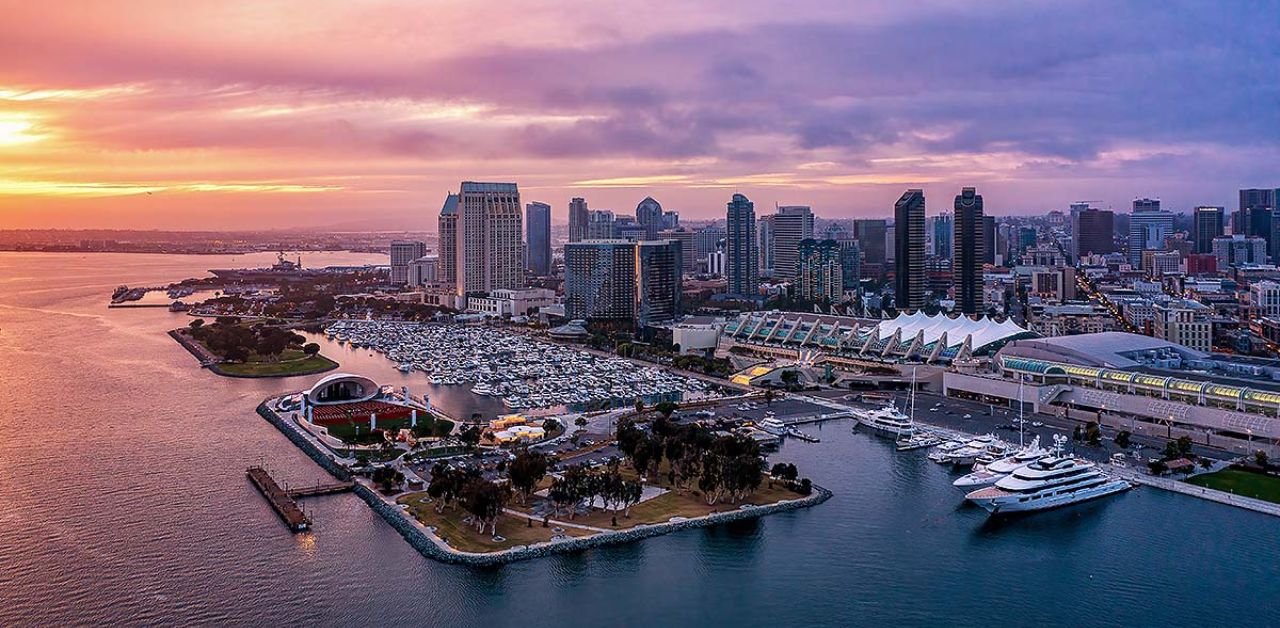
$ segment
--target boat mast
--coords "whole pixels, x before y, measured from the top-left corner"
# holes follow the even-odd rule
[[[916,367],[913,366],[911,386],[910,397],[910,418],[914,423],[914,417],[916,394]]]
[[[1025,413],[1023,399],[1023,389],[1024,379],[1020,373],[1019,376],[1019,394],[1018,398],[1020,414],[1019,415],[1019,440],[1020,448],[1024,447]]]

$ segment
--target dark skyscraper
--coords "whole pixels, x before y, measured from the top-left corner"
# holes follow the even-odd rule
[[[636,222],[643,226],[645,231],[644,239],[653,240],[657,238],[658,232],[664,229],[663,210],[661,204],[651,197],[646,197],[637,205],[635,214]]]
[[[918,310],[926,304],[925,248],[925,198],[922,189],[908,189],[895,204],[895,250],[896,302],[898,310],[909,312]],[[879,241],[883,243],[883,237]]]
[[[970,315],[985,311],[983,285],[983,261],[986,256],[986,239],[984,235],[986,224],[983,213],[983,200],[981,195],[977,195],[975,188],[965,187],[955,199],[954,208],[954,220],[955,230],[953,240],[955,248],[953,259],[953,279],[956,307],[959,312]]]
[[[886,240],[887,224],[884,219],[863,219],[854,221],[854,238],[859,241],[859,245],[864,254],[864,261],[869,264],[884,264],[886,260]]]
[[[565,246],[565,312],[568,319],[633,321],[635,317],[636,300],[637,260],[635,243],[619,240],[588,240],[583,242],[570,243]]]
[[[573,197],[569,203],[568,218],[568,242],[577,242],[588,238],[587,234],[589,219],[589,210],[588,205],[584,198],[578,197]]]
[[[995,216],[983,216],[981,223],[981,231],[983,246],[982,263],[995,265],[996,261],[997,245],[997,235]],[[977,196],[978,202],[979,210],[981,213],[981,197]]]
[[[551,224],[551,205],[539,202],[531,202],[526,205],[526,213],[525,218],[528,267],[536,276],[550,276],[552,259],[550,230]]]
[[[1073,236],[1071,245],[1072,261],[1077,262],[1081,256],[1094,254],[1101,255],[1116,251],[1114,240],[1114,215],[1112,211],[1087,208],[1079,211],[1072,211],[1072,230]]]
[[[683,256],[681,242],[677,240],[640,241],[636,245],[636,310],[637,322],[641,325],[674,320],[679,317],[681,312]]]
[[[1224,235],[1224,207],[1203,206],[1195,208],[1193,219],[1193,249],[1195,253],[1211,253],[1213,239]]]
[[[932,233],[934,249],[933,252],[936,257],[944,259],[950,259],[952,255],[952,241],[953,227],[951,215],[946,214],[943,214],[933,217]]]
[[[862,254],[858,240],[850,238],[842,238],[837,241],[840,251],[840,258],[842,273],[842,286],[845,291],[854,292],[860,287],[861,273],[861,262]]]
[[[728,280],[727,291],[732,295],[753,298],[757,296],[759,279],[754,204],[742,194],[735,194],[727,205],[726,254],[726,272]]]

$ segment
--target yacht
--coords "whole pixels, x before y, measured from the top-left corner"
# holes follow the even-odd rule
[[[787,433],[787,426],[777,419],[769,417],[762,420],[759,425],[762,430],[775,435],[781,435]]]
[[[940,444],[931,452],[927,456],[929,460],[936,462],[940,464],[947,463],[950,454],[959,449],[964,447],[965,443],[957,440],[948,440]]]
[[[943,443],[942,439],[933,433],[923,430],[919,430],[909,438],[904,440],[899,440],[896,447],[897,451],[908,451],[932,447]]]
[[[975,468],[973,472],[955,480],[952,485],[961,488],[973,488],[993,484],[1020,468],[1027,466],[1050,455],[1050,452],[1041,448],[1038,436],[1030,446],[1021,449],[1010,456],[998,459],[986,465]]]
[[[974,466],[980,456],[992,456],[993,461],[996,457],[1002,457],[1008,455],[1007,446],[993,435],[980,436],[966,442],[962,446],[951,451],[939,461],[940,463],[968,467]]]
[[[858,424],[884,434],[893,436],[899,439],[908,439],[915,433],[916,429],[912,419],[893,406],[888,406],[884,408],[864,411],[855,413]]]
[[[1053,455],[1042,458],[1031,464],[1015,470],[1008,476],[997,481],[994,486],[984,487],[966,494],[966,499],[984,508],[992,514],[1043,510],[1093,499],[1120,492],[1132,488],[1128,482],[1106,474],[1093,463],[1083,459]]]
[[[917,431],[913,421],[915,402],[916,375],[914,368],[912,372],[911,391],[908,406],[911,412],[910,416],[898,410],[896,406],[891,404],[881,409],[857,412],[854,413],[859,425],[863,425],[877,432],[893,436],[898,440],[909,440]]]

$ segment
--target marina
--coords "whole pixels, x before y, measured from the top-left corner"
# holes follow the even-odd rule
[[[641,366],[623,358],[603,357],[500,329],[465,325],[398,323],[363,321],[338,321],[325,328],[325,336],[335,342],[380,353],[403,373],[422,373],[426,381],[435,386],[469,386],[472,394],[493,398],[510,410],[553,408],[573,410],[598,409],[632,404],[637,398],[650,405],[665,401],[692,401],[717,397],[710,385],[698,379],[653,366]]]

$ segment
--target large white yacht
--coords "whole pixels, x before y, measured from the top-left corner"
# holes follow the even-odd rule
[[[1051,452],[1040,447],[1039,437],[1036,437],[1030,445],[1019,450],[1012,455],[994,461],[986,465],[976,467],[974,471],[954,481],[953,485],[960,488],[973,488],[993,484],[1020,468],[1024,467],[1050,455]]]
[[[909,438],[917,431],[912,419],[893,406],[888,406],[884,408],[854,412],[859,424],[875,431],[901,439]]]
[[[952,450],[944,456],[940,462],[944,464],[950,464],[962,467],[972,467],[981,456],[993,460],[1009,456],[1009,446],[992,434],[976,437],[964,443],[962,447]]]
[[[1127,481],[1115,478],[1101,471],[1094,463],[1077,458],[1049,456],[1014,471],[1008,476],[997,481],[995,485],[969,492],[965,498],[994,514],[1042,510],[1067,505],[1116,493],[1132,488]]]

